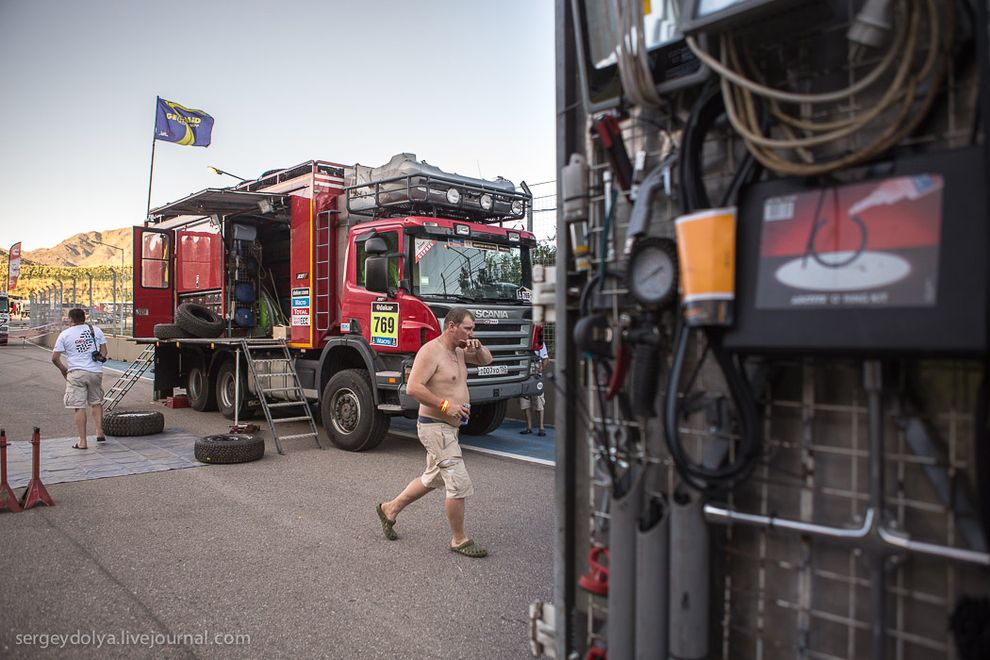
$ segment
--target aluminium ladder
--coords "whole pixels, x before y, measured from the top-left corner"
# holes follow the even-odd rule
[[[293,366],[293,361],[285,340],[271,340],[263,343],[242,342],[242,346],[255,386],[256,392],[268,423],[279,454],[284,454],[280,440],[306,437],[313,437],[320,449],[324,450],[310,407]],[[308,421],[310,432],[287,435],[279,435],[279,424]],[[302,414],[285,417],[272,417],[272,409],[302,408]],[[276,400],[271,397],[272,393],[286,393],[285,399]],[[283,386],[272,386],[278,384],[271,381],[281,377]],[[268,370],[259,370],[258,365],[268,365]]]
[[[105,394],[103,408],[104,413],[112,411],[144,373],[152,364],[155,352],[155,345],[150,343],[128,367]]]

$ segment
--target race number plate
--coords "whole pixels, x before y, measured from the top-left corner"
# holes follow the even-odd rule
[[[508,375],[508,367],[505,365],[496,365],[494,366],[478,366],[478,375],[481,376]]]
[[[382,303],[376,302],[372,304],[371,323],[371,344],[379,346],[398,346],[399,303]]]

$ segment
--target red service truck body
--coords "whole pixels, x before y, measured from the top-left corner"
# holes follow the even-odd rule
[[[134,336],[141,341],[156,337],[155,376],[156,396],[165,397],[176,387],[186,388],[192,406],[203,411],[218,408],[226,417],[245,414],[258,401],[254,382],[244,381],[236,388],[231,381],[250,372],[235,365],[237,340],[247,337],[285,339],[306,398],[320,401],[324,427],[336,446],[354,451],[374,448],[384,437],[392,415],[414,416],[418,404],[406,394],[405,382],[415,353],[423,344],[439,335],[447,312],[456,305],[470,309],[476,318],[476,337],[494,353],[492,365],[467,369],[473,412],[465,433],[488,433],[502,423],[509,398],[538,393],[543,385],[532,365],[531,250],[536,244],[531,233],[500,225],[524,219],[532,199],[505,180],[489,181],[448,174],[402,153],[380,169],[314,160],[288,169],[271,171],[231,188],[204,190],[154,210],[145,225],[134,229]],[[225,322],[222,334],[212,340],[184,341],[172,331],[178,305],[191,302],[211,309]]]

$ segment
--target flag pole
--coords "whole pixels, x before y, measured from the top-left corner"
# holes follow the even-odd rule
[[[145,220],[146,224],[150,217],[150,209],[152,186],[155,151],[155,147],[157,139],[155,134],[157,126],[158,97],[156,97],[155,114],[156,118],[155,125],[152,132],[152,142],[151,159],[147,203]]]

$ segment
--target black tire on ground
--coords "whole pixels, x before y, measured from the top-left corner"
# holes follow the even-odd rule
[[[373,449],[381,443],[390,426],[390,417],[379,411],[375,405],[370,379],[365,371],[360,369],[347,369],[339,372],[332,377],[323,390],[321,397],[321,413],[322,421],[331,441],[336,447],[348,451],[364,451]]]
[[[190,405],[194,409],[198,411],[217,411],[217,406],[215,382],[209,376],[209,368],[201,361],[193,366],[188,373],[186,390]]]
[[[176,323],[184,329],[190,336],[202,338],[211,338],[218,337],[223,331],[223,320],[210,309],[204,306],[192,303],[183,303],[178,306],[175,315]]]
[[[164,417],[161,412],[153,411],[111,411],[103,415],[102,426],[105,435],[120,437],[149,435],[159,433],[164,430]]]
[[[214,464],[232,464],[248,462],[258,460],[264,456],[265,448],[264,440],[259,436],[232,433],[207,436],[196,440],[194,448],[194,456],[199,462]]]
[[[182,339],[190,336],[190,334],[177,324],[164,323],[162,324],[156,324],[153,329],[153,336],[159,339]]]
[[[504,420],[507,410],[507,400],[501,401],[472,405],[468,423],[460,429],[462,433],[468,435],[484,435],[492,432],[498,428]]]
[[[223,363],[218,371],[215,383],[215,398],[218,409],[226,419],[235,419],[235,365],[232,357]],[[247,419],[250,412],[248,404],[251,396],[248,390],[247,372],[247,366],[243,364],[240,373],[240,396],[239,403],[240,407],[237,417],[239,421]]]

